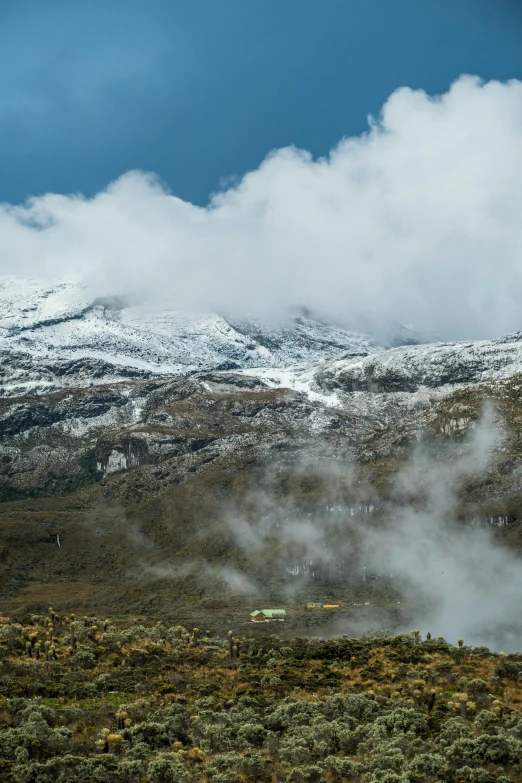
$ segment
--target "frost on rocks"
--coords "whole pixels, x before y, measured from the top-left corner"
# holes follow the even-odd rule
[[[31,281],[22,281],[4,278],[0,283],[0,397],[45,393],[55,388],[95,385],[130,379],[158,378],[207,370],[236,370],[259,367],[283,368],[300,363],[310,364],[324,357],[350,353],[369,354],[380,350],[371,337],[297,314],[285,325],[270,327],[251,322],[233,322],[215,313],[195,314],[174,310],[165,305],[163,309],[154,308],[146,303],[129,301],[117,296],[89,300],[86,290],[72,283],[60,283],[53,286]]]
[[[0,280],[0,397],[43,395],[56,389],[105,385],[120,382],[209,373],[235,374],[236,383],[259,383],[264,387],[290,389],[327,408],[340,408],[348,404],[363,416],[381,416],[384,427],[393,420],[393,403],[381,395],[394,395],[399,405],[415,405],[457,386],[507,378],[522,373],[522,332],[489,341],[447,342],[405,345],[385,351],[370,336],[345,329],[296,313],[286,324],[271,326],[254,321],[234,320],[213,313],[195,314],[112,296],[91,299],[83,287],[67,281],[48,286],[40,282],[4,278]],[[468,422],[457,417],[444,425],[450,432],[464,430]],[[134,409],[134,421],[140,421],[141,408]]]
[[[316,373],[316,381],[319,388],[324,391],[385,393],[394,392],[413,392],[424,389],[437,389],[459,385],[469,385],[489,380],[500,380],[520,374],[522,370],[522,332],[487,341],[447,342],[402,347],[363,357],[345,357],[334,358],[324,364]]]

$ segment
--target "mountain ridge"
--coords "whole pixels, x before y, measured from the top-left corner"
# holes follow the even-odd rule
[[[264,366],[282,367],[348,351],[370,353],[383,349],[369,336],[297,314],[281,325],[270,325],[230,319],[213,313],[193,314],[136,300],[126,300],[121,297],[96,297],[89,301],[80,286],[68,282],[46,287],[35,281],[4,280],[0,295],[0,353],[2,361],[2,377],[0,393],[9,395],[33,391],[39,394],[54,387],[85,385],[90,377],[93,383],[122,379],[163,377],[202,370],[229,369]]]

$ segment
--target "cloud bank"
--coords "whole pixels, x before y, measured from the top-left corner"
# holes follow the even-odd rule
[[[315,160],[305,151],[288,147],[272,152],[256,170],[212,196],[207,207],[197,207],[174,196],[151,173],[129,172],[95,196],[45,194],[18,206],[5,204],[0,207],[0,273],[51,279],[75,279],[89,285],[93,294],[137,292],[178,307],[278,319],[294,304],[303,304],[322,315],[350,324],[361,318],[406,322],[445,338],[488,337],[522,328],[522,187],[522,81],[482,83],[478,78],[463,76],[444,95],[435,97],[405,87],[393,93],[365,135],[343,139],[328,157]]]

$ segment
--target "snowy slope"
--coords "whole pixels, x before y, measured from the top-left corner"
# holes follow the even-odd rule
[[[510,335],[486,341],[445,342],[396,348],[378,354],[357,359],[334,358],[326,362],[317,370],[315,378],[318,388],[329,391],[386,393],[393,392],[414,392],[424,389],[439,389],[461,385],[469,385],[491,380],[502,379],[522,374],[522,331]]]
[[[365,355],[347,355],[324,358],[313,364],[296,365],[282,368],[246,368],[240,372],[249,377],[255,377],[271,388],[288,388],[306,395],[309,400],[321,403],[325,406],[347,408],[364,417],[368,411],[385,410],[390,406],[407,407],[430,403],[459,387],[522,376],[522,332],[486,341],[445,342],[404,346]]]
[[[286,325],[271,327],[252,322],[233,323],[215,313],[191,314],[169,308],[167,304],[161,308],[138,302],[126,302],[116,296],[90,300],[82,287],[67,282],[47,286],[37,281],[24,281],[4,278],[0,283],[0,394],[41,393],[56,387],[105,383],[131,377],[149,378],[208,369],[238,369],[250,367],[284,367],[297,363],[312,363],[322,358],[343,354],[369,354],[381,350],[369,336],[338,328],[297,314]]]
[[[0,396],[42,393],[55,388],[109,383],[129,378],[155,378],[204,371],[226,370],[256,376],[267,386],[291,388],[329,406],[338,404],[340,395],[355,392],[388,392],[409,393],[424,389],[432,390],[522,374],[522,332],[493,340],[407,345],[385,351],[370,336],[296,314],[283,325],[271,326],[253,321],[235,321],[213,313],[193,314],[143,302],[124,301],[121,297],[89,298],[86,290],[73,283],[64,282],[54,285],[0,278]]]

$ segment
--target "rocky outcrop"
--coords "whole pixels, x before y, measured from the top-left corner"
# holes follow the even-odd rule
[[[95,455],[96,457],[96,476],[97,480],[101,480],[112,473],[133,468],[147,463],[149,454],[147,443],[145,438],[140,438],[129,435],[115,439],[110,439],[109,442],[102,438],[98,439]]]
[[[452,343],[438,343],[397,348],[365,357],[339,357],[326,362],[315,375],[317,386],[324,391],[365,392],[375,394],[399,392],[411,393],[421,389],[439,389],[446,386],[471,385],[494,379],[507,378],[522,373],[522,332],[496,340]]]

